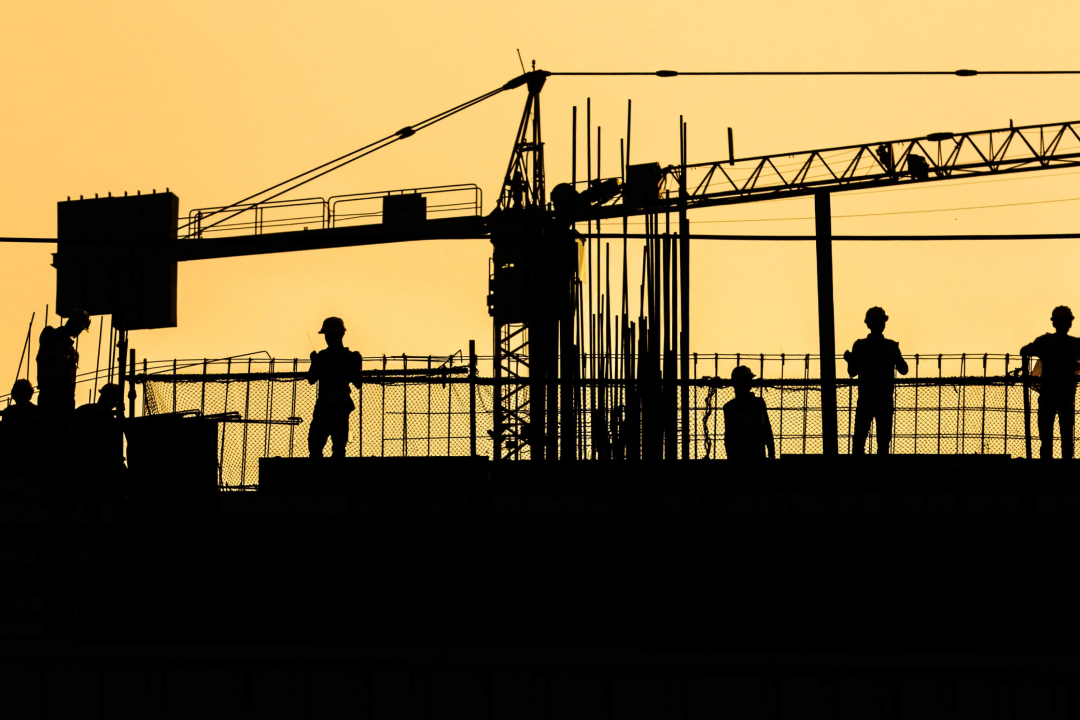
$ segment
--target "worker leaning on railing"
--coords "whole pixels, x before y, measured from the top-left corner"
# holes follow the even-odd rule
[[[1020,352],[1025,358],[1036,357],[1041,361],[1041,372],[1039,376],[1038,429],[1040,440],[1040,458],[1051,458],[1053,454],[1053,441],[1054,421],[1057,416],[1060,429],[1062,458],[1071,459],[1074,454],[1074,440],[1075,402],[1077,383],[1077,373],[1080,368],[1080,339],[1068,334],[1074,319],[1071,309],[1066,306],[1057,306],[1052,312],[1051,321],[1056,332],[1044,334],[1022,348]]]

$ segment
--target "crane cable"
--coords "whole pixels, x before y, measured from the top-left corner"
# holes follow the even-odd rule
[[[420,130],[424,129],[505,91],[517,86],[513,80],[503,86],[444,111],[413,125],[407,126],[390,135],[338,157],[217,210],[204,217],[211,217],[239,207],[236,211],[205,226],[200,227],[200,230],[206,230],[239,215],[250,208],[240,206],[258,197],[288,185],[271,196],[258,201],[257,204],[268,202],[329,173],[405,138],[410,137]],[[189,220],[180,230],[190,227],[193,221]]]

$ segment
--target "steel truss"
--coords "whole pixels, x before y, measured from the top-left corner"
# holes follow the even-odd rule
[[[960,133],[935,133],[921,137],[686,165],[687,209],[809,195],[821,190],[834,192],[900,184],[1076,167],[1080,166],[1080,121],[1067,122]],[[617,198],[613,203],[579,215],[578,220],[640,214],[642,210],[625,208]],[[668,166],[662,170],[668,187],[678,187],[683,176],[680,166]],[[675,210],[679,201],[674,197],[659,200],[653,208]]]

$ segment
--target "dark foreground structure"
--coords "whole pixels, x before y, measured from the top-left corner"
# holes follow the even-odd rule
[[[58,494],[56,478],[4,475],[0,500],[4,521],[2,694],[9,717],[430,717],[1065,718],[1080,714],[1074,564],[1080,497],[1073,463],[987,456],[787,457],[771,462],[690,461],[623,465],[616,476],[605,462],[497,463],[468,458],[263,459],[257,493],[228,492],[182,480],[183,467],[130,477],[126,499]]]

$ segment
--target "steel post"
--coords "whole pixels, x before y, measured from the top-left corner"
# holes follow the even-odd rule
[[[832,246],[831,210],[830,194],[823,191],[815,193],[816,247],[819,335],[819,354],[821,394],[821,417],[823,456],[834,456],[838,455],[838,436],[836,392],[835,341]]]
[[[685,122],[682,127],[682,141],[681,174],[679,208],[679,244],[678,248],[680,308],[679,351],[680,355],[681,402],[682,448],[681,458],[690,459],[690,414],[689,391],[690,366],[689,319],[690,295],[690,231],[687,213],[687,132]]]
[[[476,390],[477,366],[476,345],[475,340],[470,340],[469,345],[469,405],[470,431],[470,456],[474,458],[477,454],[476,406]],[[452,387],[448,385],[448,392],[452,391]]]
[[[1023,394],[1025,439],[1025,447],[1026,459],[1032,459],[1031,409],[1030,396],[1030,377],[1029,372],[1030,358],[1026,356],[1022,356],[1022,372]]]
[[[137,395],[134,380],[136,363],[135,350],[130,348],[129,353],[129,364],[131,380],[128,393],[129,406],[129,410],[128,414],[130,418],[135,418],[135,403]]]

